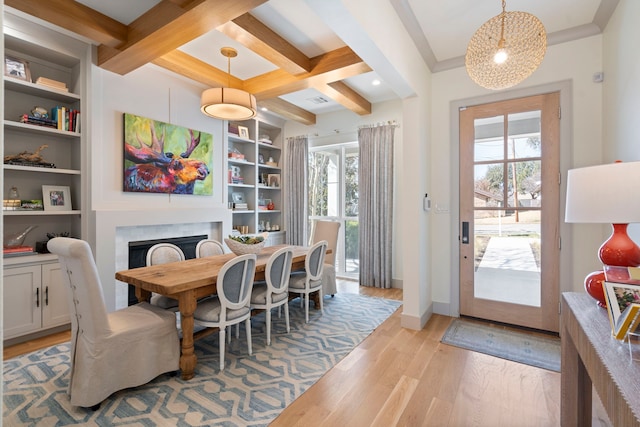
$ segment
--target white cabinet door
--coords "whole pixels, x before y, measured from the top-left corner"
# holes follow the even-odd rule
[[[70,322],[69,298],[65,283],[63,282],[61,268],[59,263],[42,264],[42,291],[43,295],[42,314],[42,327],[47,328],[62,325]]]
[[[41,317],[41,310],[43,298],[41,292],[41,265],[11,268],[5,268],[3,276],[3,308],[4,312],[3,319],[3,338],[8,339],[39,330],[42,324]]]

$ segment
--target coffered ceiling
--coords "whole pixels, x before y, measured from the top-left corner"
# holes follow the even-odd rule
[[[80,35],[98,46],[98,66],[124,76],[149,62],[203,84],[203,88],[231,85],[255,93],[259,106],[288,119],[313,125],[317,114],[346,109],[365,116],[371,112],[371,104],[398,98],[393,82],[384,80],[331,30],[331,24],[322,20],[326,14],[316,12],[327,5],[325,0],[5,0],[5,5]],[[482,23],[501,12],[501,0],[388,0],[410,35],[428,67],[436,72],[464,65],[464,55],[468,41]],[[549,45],[601,33],[619,0],[508,0],[507,10],[527,11],[539,17],[545,26]],[[231,79],[227,73],[227,59],[220,54],[220,47],[235,47],[239,55],[231,61]],[[371,6],[362,0],[363,9]]]

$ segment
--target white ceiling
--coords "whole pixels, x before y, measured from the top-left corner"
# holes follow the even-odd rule
[[[486,21],[502,11],[501,0],[389,0],[417,46],[426,64],[435,72],[463,65],[467,43],[477,29]],[[601,33],[619,0],[508,0],[506,6],[506,11],[524,11],[536,15],[546,27],[548,43],[552,44]],[[304,0],[270,0],[250,13],[310,58],[343,46],[344,42],[331,30]],[[227,59],[221,55],[219,49],[224,46],[235,47],[239,55],[231,61],[231,74],[243,80],[274,70],[274,65],[218,31],[213,31],[182,46],[181,50],[219,69],[227,71]],[[159,0],[75,0],[124,24],[128,24],[161,1]],[[398,97],[385,82],[375,87],[372,82],[380,77],[374,72],[347,79],[345,83],[372,103],[393,99]],[[309,89],[287,95],[282,98],[315,114],[320,114],[341,109],[341,105],[331,100],[325,103],[315,103],[311,101],[320,97],[328,99],[315,90]]]

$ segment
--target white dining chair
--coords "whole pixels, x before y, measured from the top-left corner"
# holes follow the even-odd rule
[[[152,246],[148,251],[146,257],[146,265],[149,266],[169,263],[183,261],[185,260],[185,256],[182,250],[177,246],[170,243],[159,243]],[[178,313],[179,307],[178,300],[165,296],[154,293],[152,293],[150,303],[161,308],[173,311]]]
[[[253,288],[250,305],[252,309],[261,309],[265,310],[267,346],[271,344],[271,312],[273,308],[279,307],[284,307],[286,329],[287,333],[290,332],[288,296],[288,288],[291,270],[291,266],[293,255],[293,248],[289,247],[285,247],[276,251],[269,259],[266,266],[264,282],[255,283]]]
[[[309,297],[312,292],[319,291],[319,300],[321,312],[323,312],[322,274],[327,246],[327,241],[321,241],[311,246],[305,258],[305,268],[304,273],[295,273],[290,276],[289,287],[290,292],[297,293],[304,297],[305,319],[306,324],[309,320]]]
[[[252,355],[251,330],[251,317],[250,300],[255,272],[256,260],[256,254],[248,254],[233,258],[222,266],[217,277],[217,295],[199,301],[193,316],[194,320],[194,325],[219,328],[220,370],[224,370],[225,340],[227,327],[244,321],[246,330],[248,353]]]
[[[97,269],[89,244],[82,240],[58,236],[48,241],[47,247],[50,252],[58,256],[63,280],[67,285],[71,312],[71,334],[70,373],[67,391],[72,405],[95,409],[105,399],[117,391],[146,384],[161,374],[179,370],[180,347],[175,314],[144,302],[111,312],[107,310]]]
[[[331,254],[326,254],[324,262],[322,279],[323,289],[323,295],[335,295],[337,291],[335,259],[337,248],[338,235],[341,223],[337,221],[323,220],[313,220],[312,229],[310,240],[310,246],[325,239],[328,243],[327,248],[331,250]]]
[[[224,248],[222,244],[218,241],[213,239],[203,239],[197,243],[196,248],[196,258],[200,258],[209,256],[220,255],[224,254]]]

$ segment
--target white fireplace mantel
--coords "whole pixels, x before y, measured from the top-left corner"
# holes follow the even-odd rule
[[[125,284],[115,280],[115,272],[128,268],[128,241],[140,240],[140,234],[146,239],[177,237],[196,234],[206,234],[210,237],[222,241],[222,237],[231,233],[232,225],[232,215],[230,210],[226,208],[198,208],[194,209],[142,210],[102,210],[93,212],[96,229],[94,253],[99,274],[103,287],[103,292],[108,311],[113,311],[122,307],[123,303],[126,299],[127,288]]]

